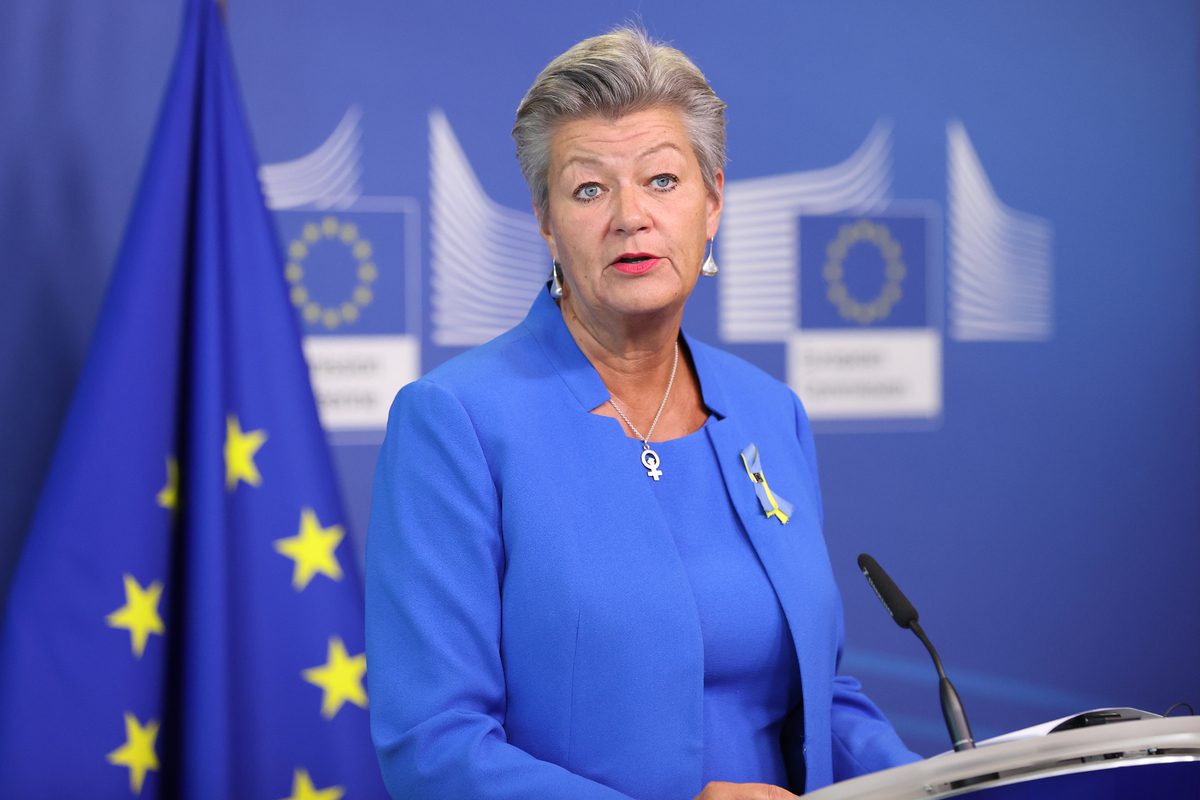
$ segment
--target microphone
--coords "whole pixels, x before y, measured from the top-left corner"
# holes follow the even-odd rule
[[[943,714],[955,752],[975,748],[975,743],[960,698],[946,675],[938,654],[918,623],[918,614],[915,608],[890,577],[871,556],[864,553],[857,558],[858,566],[872,588],[896,623],[902,628],[909,628],[921,640],[932,658],[939,676],[940,697]]]

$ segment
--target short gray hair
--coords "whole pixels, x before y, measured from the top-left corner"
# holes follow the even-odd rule
[[[640,27],[624,26],[602,35],[583,40],[550,62],[541,72],[518,107],[513,133],[519,165],[536,205],[544,218],[548,208],[549,141],[558,125],[570,120],[596,116],[611,119],[662,105],[680,110],[706,186],[712,195],[717,196],[716,176],[726,162],[725,103],[716,95],[701,72],[689,58],[674,47],[652,40]]]

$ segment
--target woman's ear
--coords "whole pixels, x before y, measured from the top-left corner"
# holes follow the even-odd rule
[[[724,177],[723,171],[718,170],[714,177],[714,182],[716,189],[716,194],[709,192],[707,200],[708,205],[707,212],[706,238],[710,239],[714,238],[718,230],[721,213],[723,209],[723,199]]]
[[[558,261],[558,257],[556,243],[549,224],[548,213],[544,214],[536,200],[532,202],[533,212],[537,220],[539,233],[546,242],[549,250],[552,261]]]

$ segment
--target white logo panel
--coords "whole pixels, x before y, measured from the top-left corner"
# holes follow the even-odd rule
[[[387,336],[309,336],[304,338],[303,346],[322,425],[329,432],[386,428],[388,411],[397,390],[420,376],[420,348],[418,338],[409,335]]]
[[[808,331],[792,333],[787,352],[788,383],[801,398],[808,414],[812,420],[929,419],[939,416],[942,410],[941,333],[933,329],[881,329],[856,331]]]

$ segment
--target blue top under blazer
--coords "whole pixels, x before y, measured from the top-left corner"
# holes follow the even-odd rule
[[[367,645],[372,733],[387,785],[395,798],[454,800],[689,800],[702,788],[704,667],[700,622],[686,573],[634,441],[625,437],[616,420],[588,413],[609,399],[606,388],[571,336],[553,299],[543,290],[520,325],[485,345],[450,361],[398,392],[376,474],[366,557]],[[796,648],[803,686],[803,719],[791,721],[783,737],[789,776],[807,790],[916,759],[853,679],[836,675],[843,638],[842,610],[821,531],[822,515],[812,437],[804,410],[792,391],[751,364],[686,337],[711,420],[705,428],[718,456],[724,484],[695,490],[726,492],[777,594]],[[739,454],[749,443],[757,444],[770,489],[796,506],[788,525],[766,517]]]

